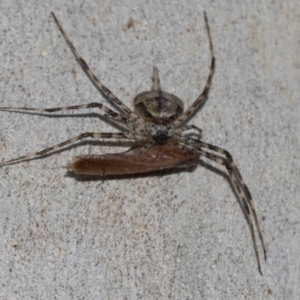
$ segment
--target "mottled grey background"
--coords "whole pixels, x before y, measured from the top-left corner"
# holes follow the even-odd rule
[[[300,66],[300,1],[198,1],[95,1],[17,1],[1,0],[0,5],[0,106],[52,107],[87,103],[93,101],[106,102],[87,78],[74,58],[50,16],[53,10],[78,50],[105,84],[128,105],[136,94],[150,88],[152,65],[158,65],[164,89],[180,97],[189,106],[203,88],[208,72],[210,59],[203,15],[204,8],[209,18],[216,56],[216,70],[208,101],[191,122],[203,129],[203,140],[225,148],[231,152],[253,195],[266,242],[268,259],[262,262],[263,277],[258,272],[248,225],[223,168],[211,162],[212,168],[199,165],[194,171],[118,180],[79,181],[66,175],[64,167],[75,155],[119,151],[119,147],[93,145],[87,142],[45,158],[0,168],[0,299],[299,299],[300,259],[300,182],[299,70]],[[47,117],[1,111],[0,116],[0,160],[9,159],[45,148],[86,131],[116,131],[94,115],[82,115],[93,111],[70,112],[67,117]],[[134,27],[127,28],[131,17]]]

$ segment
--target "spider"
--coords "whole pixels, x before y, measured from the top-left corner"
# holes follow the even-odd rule
[[[203,91],[190,107],[185,111],[183,103],[178,97],[162,90],[159,77],[158,69],[153,67],[152,87],[150,91],[140,93],[134,99],[134,111],[121,102],[95,75],[84,60],[79,54],[66,34],[53,12],[51,14],[58,28],[84,72],[105,98],[113,103],[118,108],[119,112],[114,111],[100,103],[94,102],[87,104],[63,107],[49,108],[0,107],[1,110],[14,111],[32,111],[44,113],[91,108],[98,108],[104,112],[104,116],[120,126],[121,131],[116,133],[92,132],[86,132],[49,148],[0,163],[0,167],[17,162],[42,156],[60,148],[86,138],[103,139],[131,140],[137,143],[126,152],[100,155],[86,155],[75,157],[72,162],[67,165],[67,169],[77,174],[96,175],[114,175],[143,173],[165,169],[196,166],[201,156],[224,166],[227,170],[232,184],[236,191],[249,225],[259,272],[262,274],[254,227],[255,223],[263,249],[265,260],[266,258],[266,250],[261,230],[251,194],[229,152],[216,146],[201,141],[202,130],[194,125],[184,125],[206,99],[208,94],[215,68],[215,55],[208,20],[204,11],[204,19],[208,38],[211,57],[210,70]],[[183,134],[189,130],[197,131],[197,139],[189,134]]]

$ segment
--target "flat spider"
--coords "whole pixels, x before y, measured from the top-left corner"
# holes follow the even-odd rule
[[[0,167],[24,160],[41,156],[75,142],[89,137],[97,139],[101,138],[122,140],[127,139],[137,142],[137,145],[126,152],[100,155],[87,155],[75,157],[72,162],[67,165],[67,169],[77,174],[96,175],[133,174],[142,173],[172,168],[195,166],[201,156],[209,159],[219,164],[224,165],[228,172],[231,181],[237,193],[249,225],[259,271],[262,275],[253,222],[253,218],[256,225],[266,260],[266,251],[253,200],[249,190],[244,181],[229,152],[220,148],[204,142],[200,139],[202,130],[194,125],[183,125],[204,101],[208,94],[215,67],[215,56],[208,21],[204,11],[204,18],[210,46],[211,62],[209,74],[203,91],[190,107],[184,111],[183,102],[177,97],[162,90],[157,67],[153,67],[152,89],[137,95],[134,100],[134,112],[125,105],[106,87],[102,84],[78,53],[61,26],[53,12],[51,14],[62,35],[85,73],[103,95],[117,106],[120,112],[116,112],[100,103],[93,102],[88,104],[54,108],[0,107],[1,110],[16,111],[35,111],[46,113],[69,110],[92,108],[96,107],[103,111],[105,116],[122,128],[121,132],[112,133],[94,132],[83,133],[59,144],[43,150],[0,163]],[[194,138],[183,133],[192,129],[198,131],[198,138]]]

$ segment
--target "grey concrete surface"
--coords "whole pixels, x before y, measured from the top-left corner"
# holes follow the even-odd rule
[[[203,16],[204,8],[209,18],[216,56],[216,69],[208,101],[191,121],[203,129],[203,140],[230,151],[253,195],[267,247],[267,261],[262,260],[262,246],[258,244],[262,265],[263,277],[258,272],[249,228],[225,171],[219,165],[203,160],[211,166],[199,165],[194,171],[109,180],[77,180],[66,175],[65,165],[76,155],[120,151],[120,147],[86,142],[47,157],[0,168],[0,299],[299,299],[300,257],[300,144],[299,100],[300,84],[300,6],[299,1],[187,1],[65,1],[15,1],[1,0],[0,5],[0,106],[52,107],[87,103],[93,101],[106,102],[81,70],[49,15],[54,11],[79,52],[103,82],[128,105],[136,94],[150,88],[152,65],[159,67],[163,89],[180,97],[188,107],[203,88],[209,68],[209,51]],[[117,131],[103,122],[91,110],[59,114],[54,117],[0,111],[0,160],[6,160],[51,146],[85,131]]]

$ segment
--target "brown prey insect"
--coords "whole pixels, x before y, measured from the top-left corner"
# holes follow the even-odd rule
[[[177,97],[162,90],[157,67],[153,67],[152,89],[137,95],[134,100],[134,112],[122,103],[108,88],[102,84],[79,54],[69,39],[55,15],[51,14],[62,35],[85,73],[105,98],[115,104],[119,112],[114,111],[100,103],[93,102],[88,104],[54,108],[0,107],[1,110],[14,111],[32,111],[44,113],[50,113],[61,111],[91,108],[98,108],[114,123],[119,125],[121,131],[116,133],[92,132],[86,132],[49,148],[0,163],[0,167],[17,162],[42,156],[60,148],[86,138],[103,139],[131,140],[137,144],[126,152],[100,155],[87,155],[75,157],[72,162],[68,164],[67,169],[77,174],[97,175],[134,174],[172,168],[196,166],[201,156],[224,166],[227,170],[231,181],[241,202],[243,210],[249,225],[259,271],[262,275],[254,228],[255,223],[262,244],[265,260],[266,258],[266,251],[261,230],[251,194],[229,152],[223,149],[201,141],[202,130],[194,125],[183,125],[207,98],[215,67],[215,58],[208,20],[204,11],[204,17],[209,43],[211,58],[210,70],[203,91],[190,107],[184,111],[183,102]],[[183,134],[189,130],[197,131],[197,139],[189,134]]]

